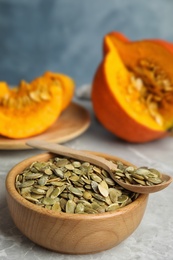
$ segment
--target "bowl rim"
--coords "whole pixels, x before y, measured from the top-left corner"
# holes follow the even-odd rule
[[[64,212],[57,212],[49,209],[43,208],[29,201],[23,197],[19,194],[15,187],[15,179],[16,177],[19,173],[19,169],[21,166],[21,170],[30,165],[33,161],[40,160],[40,161],[44,158],[46,157],[47,159],[56,156],[56,154],[46,152],[44,153],[40,153],[36,155],[27,158],[21,161],[12,167],[9,171],[6,177],[5,183],[7,196],[9,195],[13,197],[13,199],[17,201],[21,206],[27,209],[49,217],[65,219],[83,220],[86,219],[100,219],[104,218],[104,219],[121,215],[132,210],[132,209],[136,208],[143,202],[147,200],[149,195],[147,194],[139,194],[139,196],[131,203],[125,206],[114,211],[106,212],[102,213],[86,214],[77,214],[79,213],[72,214]],[[87,152],[94,153],[100,156],[102,156],[106,158],[119,160],[130,165],[134,165],[129,162],[119,157],[103,153],[91,151],[87,151]]]

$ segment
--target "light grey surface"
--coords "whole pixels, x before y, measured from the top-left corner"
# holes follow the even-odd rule
[[[25,151],[0,151],[0,259],[3,260],[40,260],[52,260],[56,259],[65,260],[83,259],[84,260],[142,260],[173,260],[173,209],[172,205],[173,191],[173,184],[163,191],[150,195],[148,205],[143,220],[137,229],[132,235],[119,245],[109,250],[95,254],[85,255],[65,255],[49,251],[36,245],[20,233],[20,232],[15,226],[11,218],[7,207],[5,195],[5,179],[8,171],[16,164],[22,160],[35,154],[42,152],[37,150],[29,150]],[[173,176],[173,138],[167,138],[153,142],[144,144],[131,144],[122,141],[106,131],[97,121],[93,115],[91,105],[89,101],[82,101],[82,103],[90,112],[92,123],[89,129],[83,134],[77,138],[64,144],[77,149],[92,150],[107,153],[121,157],[139,166],[145,165],[155,167]]]

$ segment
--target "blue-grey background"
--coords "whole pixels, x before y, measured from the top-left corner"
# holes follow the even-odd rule
[[[4,80],[13,85],[18,84],[20,79],[31,80],[47,70],[55,71],[67,74],[75,79],[77,86],[91,82],[95,71],[101,59],[102,51],[102,40],[104,35],[113,30],[122,32],[132,39],[147,38],[162,38],[173,42],[173,0],[80,0],[0,0],[0,81]]]

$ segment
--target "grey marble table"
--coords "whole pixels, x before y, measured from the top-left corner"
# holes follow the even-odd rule
[[[23,150],[19,151],[0,151],[0,259],[3,260],[11,259],[16,260],[37,260],[41,259],[51,260],[55,259],[66,260],[80,259],[119,260],[173,260],[173,254],[173,187],[172,183],[166,190],[150,195],[148,205],[145,214],[141,223],[137,229],[132,235],[119,245],[109,250],[95,254],[85,255],[65,255],[50,251],[38,246],[28,239],[17,229],[12,220],[6,202],[5,179],[8,171],[17,163],[26,158],[41,152],[37,150]],[[88,101],[80,101],[90,112],[92,123],[87,131],[77,138],[64,144],[74,148],[97,151],[107,153],[121,157],[139,166],[145,165],[155,167],[173,176],[173,138],[167,138],[145,144],[132,144],[124,142],[106,131],[98,122],[93,115],[91,103]]]

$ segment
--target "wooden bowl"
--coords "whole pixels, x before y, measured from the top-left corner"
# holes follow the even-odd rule
[[[93,253],[109,249],[117,245],[133,233],[140,223],[144,214],[147,205],[148,195],[142,194],[134,201],[128,205],[115,211],[95,214],[77,214],[59,213],[38,206],[24,199],[15,189],[15,178],[24,168],[28,166],[34,161],[46,161],[55,155],[48,153],[40,154],[27,159],[21,162],[12,168],[8,174],[6,180],[7,200],[10,213],[14,222],[18,228],[24,235],[37,244],[51,250],[63,253],[74,254],[82,254]],[[131,166],[131,164],[117,157],[99,153],[94,153],[108,159],[117,160],[117,159]]]

